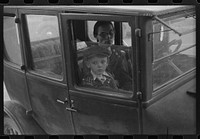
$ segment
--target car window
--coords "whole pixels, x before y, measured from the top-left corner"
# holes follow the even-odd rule
[[[122,25],[122,33],[123,33],[122,37],[123,41],[123,45],[127,46],[131,46],[131,29],[130,25],[126,22],[123,22]]]
[[[119,90],[128,91],[133,92],[133,86],[132,69],[133,71],[132,64],[132,55],[131,38],[131,34],[130,27],[127,22],[118,22],[119,24],[123,24],[124,26],[122,29],[124,33],[124,38],[126,42],[126,45],[118,45],[113,42],[114,43],[110,46],[112,47],[106,48],[112,53],[111,56],[107,58],[108,65],[105,71],[113,80],[114,81],[110,80],[110,82],[115,82],[117,89],[113,88],[114,87],[109,87],[109,83],[108,82],[107,87],[102,87],[100,82],[97,83],[97,82],[93,80],[99,79],[95,78],[92,71],[92,67],[87,65],[93,60],[87,59],[84,54],[88,52],[86,51],[90,51],[91,47],[98,46],[107,47],[105,43],[103,46],[100,42],[101,41],[97,42],[97,37],[95,37],[93,33],[94,31],[94,25],[98,22],[96,21],[85,21],[86,25],[86,29],[87,33],[90,40],[78,39],[80,38],[84,38],[79,35],[78,35],[80,31],[76,25],[74,23],[73,29],[71,29],[75,32],[73,32],[74,37],[73,37],[76,50],[77,66],[78,72],[77,76],[78,74],[78,80],[77,84],[82,87],[93,88],[107,90],[111,89],[119,92]],[[110,34],[111,37],[113,35],[113,31],[114,30],[110,30],[106,33],[107,29],[102,31],[97,34],[101,37],[105,37]],[[114,21],[109,21],[112,25],[114,28]],[[85,87],[84,80],[88,80]],[[72,21],[74,22],[78,22],[83,23],[82,21]],[[114,32],[115,33],[120,33],[118,32]],[[95,88],[94,86],[95,83]]]
[[[63,75],[62,57],[61,54],[60,41],[58,24],[58,20],[56,16],[44,15],[26,15],[26,17],[30,41],[32,58],[33,60],[32,69],[37,72],[41,74],[46,76],[55,78],[62,79]]]
[[[195,22],[196,22],[194,17],[182,17],[178,18],[169,20],[167,19],[162,19],[170,26],[174,28],[174,29],[182,34],[181,36],[174,32],[164,25],[156,21],[154,21],[153,28],[153,41],[153,83],[154,89],[155,89],[172,80],[186,73],[196,67],[196,36],[195,31],[196,26]]]
[[[4,44],[5,48],[4,50],[7,61],[8,60],[13,63],[17,65],[22,65],[22,60],[20,46],[20,42],[19,37],[17,24],[15,22],[15,17],[4,16],[3,24],[4,26],[3,30]]]
[[[97,21],[87,21],[87,26],[88,32],[87,30],[89,39],[93,41],[94,42],[96,42],[96,40],[94,36],[93,35],[93,30],[94,26]]]

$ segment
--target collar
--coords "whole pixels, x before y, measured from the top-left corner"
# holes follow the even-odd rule
[[[91,69],[91,74],[92,74],[94,81],[97,77],[98,79],[105,78],[105,76],[109,76],[107,72],[105,70],[102,75],[97,75],[92,72],[92,71]],[[103,77],[103,75],[104,75],[104,76]]]

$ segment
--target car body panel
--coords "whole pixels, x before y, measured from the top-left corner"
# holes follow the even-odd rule
[[[195,127],[196,129],[196,114],[195,110],[196,106],[196,96],[193,94],[188,94],[190,93],[186,92],[192,88],[195,88],[195,79],[188,81],[187,83],[171,92],[171,93],[157,101],[145,109],[143,109],[143,117],[144,129],[143,133],[146,134],[195,134],[196,132]]]
[[[74,124],[77,134],[131,134],[135,134],[139,133],[139,126],[137,102],[133,103],[133,101],[123,100],[106,97],[103,97],[95,93],[93,95],[89,94],[84,94],[80,92],[71,92],[70,90],[70,97],[72,101],[73,99],[74,105],[74,109],[78,110],[77,111],[72,113],[74,121]],[[120,101],[125,103],[123,104],[118,103],[120,102]]]
[[[68,89],[66,85],[58,82],[49,80],[44,78],[38,77],[33,74],[28,74],[27,77],[27,81],[29,88],[29,92],[31,100],[32,106],[32,108],[34,112],[33,116],[45,131],[49,134],[74,134],[73,124],[72,121],[71,112],[65,110],[68,104],[64,104],[57,102],[57,99],[63,101],[66,97],[68,100]]]
[[[19,103],[19,102],[11,100],[12,101],[8,100],[10,101],[5,101],[4,104],[4,115],[8,116],[13,119],[24,135],[25,134],[37,135],[41,135],[45,134],[44,130],[41,128],[33,118],[31,115],[26,115],[26,109],[20,104]]]
[[[25,72],[22,70],[14,67],[7,63],[8,64],[5,64],[6,62],[4,64],[4,80],[5,86],[7,90],[9,96],[11,100],[15,100],[21,103],[26,109],[27,110],[31,110],[31,107],[28,95],[26,80]]]

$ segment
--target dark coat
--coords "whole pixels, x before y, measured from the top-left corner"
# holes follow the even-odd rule
[[[126,58],[125,53],[119,52],[116,51],[115,47],[115,45],[112,45],[111,48],[112,53],[109,59],[108,71],[112,74],[116,76],[113,77],[118,81],[119,85],[120,88],[126,90],[132,90],[132,84],[133,78],[132,80],[132,75],[130,67],[130,63],[127,62]],[[115,51],[113,51],[114,49]]]

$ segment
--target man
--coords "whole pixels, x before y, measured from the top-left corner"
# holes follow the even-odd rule
[[[114,44],[114,40],[115,32],[114,27],[112,23],[108,21],[99,21],[94,25],[94,29],[93,34],[100,46],[105,46],[101,44],[106,44],[110,45],[108,48],[112,53],[109,60],[110,60],[108,68],[109,72],[113,73],[115,75],[115,79],[118,81],[120,89],[121,88],[127,90],[132,90],[132,73],[129,73],[127,72],[131,70],[126,70],[130,67],[126,64],[127,62],[127,61],[125,57],[125,54],[119,51],[118,52],[116,48],[115,50],[116,45],[112,45]]]
[[[94,29],[93,33],[94,37],[98,40],[96,41],[103,44],[114,44],[114,38],[115,32],[114,27],[112,23],[108,21],[99,21],[94,25]]]

